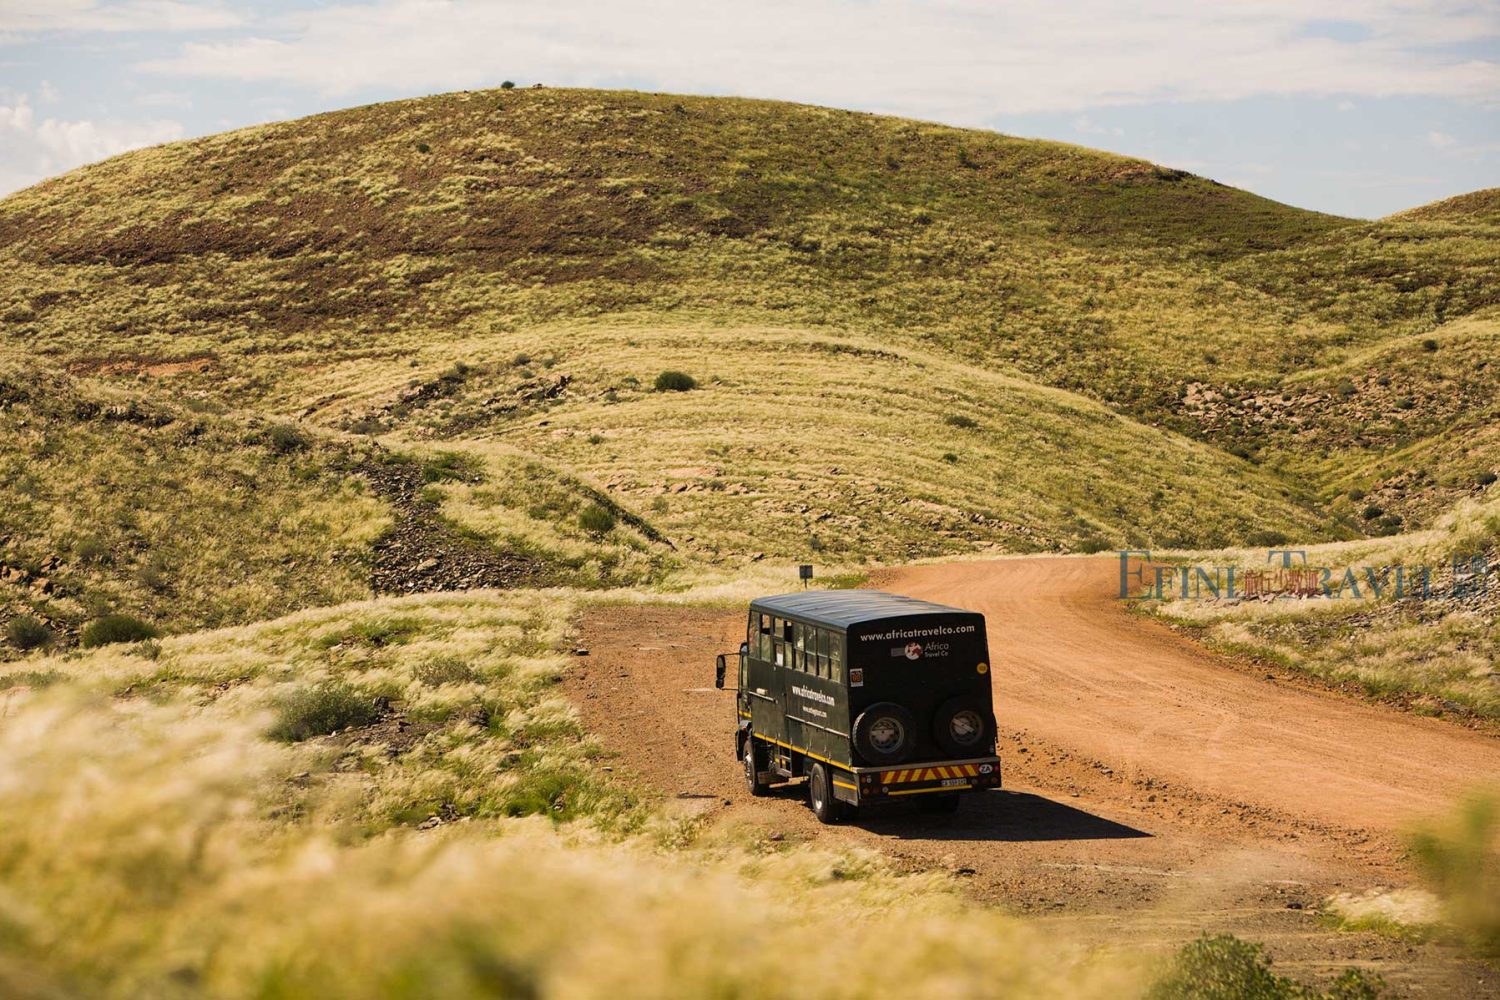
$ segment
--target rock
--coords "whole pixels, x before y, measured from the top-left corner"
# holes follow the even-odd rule
[[[418,572],[426,572],[437,568],[439,564],[437,558],[428,558],[417,564],[413,571]]]
[[[437,815],[431,815],[418,826],[418,830],[429,830],[441,825],[442,821]]]
[[[785,838],[784,834],[780,832],[773,832],[768,835],[767,839],[772,842],[782,842]]]
[[[1299,901],[1291,901],[1286,904],[1286,908],[1290,910],[1300,910],[1304,909],[1304,904]]]
[[[580,647],[573,650],[573,655],[580,657],[586,657],[590,655],[590,650],[586,648]]]
[[[45,577],[40,577],[33,581],[31,585],[33,589],[43,594],[49,594],[53,591],[53,586],[50,580]]]

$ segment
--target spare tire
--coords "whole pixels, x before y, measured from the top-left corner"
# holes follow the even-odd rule
[[[883,765],[898,764],[910,758],[916,746],[916,721],[909,711],[896,703],[884,702],[870,706],[856,719],[852,731],[854,746],[864,760],[872,764]]]
[[[956,758],[977,756],[989,750],[995,733],[993,716],[982,701],[971,697],[959,696],[944,702],[935,713],[933,734],[936,741],[945,752]]]

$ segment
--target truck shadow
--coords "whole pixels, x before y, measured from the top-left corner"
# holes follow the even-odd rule
[[[1098,816],[1078,808],[1035,794],[1004,790],[992,790],[966,795],[957,812],[949,815],[927,814],[906,803],[867,808],[854,823],[874,833],[901,839],[1018,842],[1133,839],[1151,837],[1150,833]]]

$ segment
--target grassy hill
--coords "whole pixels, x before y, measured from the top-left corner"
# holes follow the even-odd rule
[[[958,882],[862,851],[818,851],[772,828],[722,829],[626,790],[553,686],[571,661],[578,610],[605,587],[707,602],[775,589],[791,560],[818,562],[820,580],[876,562],[964,554],[1329,542],[1322,552],[1416,559],[1496,546],[1499,459],[1493,357],[1500,326],[1500,230],[1489,191],[1370,223],[1304,212],[1182,172],[1081,148],[806,106],[613,92],[530,90],[457,94],[362,108],[140,151],[54,179],[0,201],[0,616],[4,666],[0,848],[0,992],[8,996],[617,995],[621,990],[774,996],[787,990],[757,956],[786,934],[832,939],[855,923],[883,962],[825,960],[798,973],[808,994],[946,991],[1048,996],[1188,995],[1204,982],[1265,996],[1311,996],[1233,938],[1202,939],[1171,963],[1082,945],[964,901]],[[1386,604],[1164,608],[1206,640],[1332,679],[1495,718],[1493,604],[1427,612]],[[113,611],[148,618],[162,637],[76,650],[86,625]],[[1370,995],[1352,972],[1324,996]]]
[[[1372,223],[1296,210],[1189,174],[1087,149],[821,108],[742,100],[545,89],[463,93],[361,108],[140,151],[51,180],[0,202],[0,345],[29,378],[66,380],[70,393],[121,392],[172,419],[138,435],[193,509],[215,514],[171,543],[177,520],[131,513],[162,490],[137,444],[113,457],[112,499],[63,524],[59,486],[96,477],[99,445],[126,447],[63,410],[30,410],[4,430],[8,453],[23,454],[38,424],[52,433],[39,499],[6,506],[4,559],[51,566],[74,610],[13,588],[10,606],[73,619],[106,606],[143,610],[178,625],[250,620],[270,611],[367,593],[492,583],[661,584],[764,557],[850,564],[983,550],[1078,551],[1119,545],[1220,546],[1284,536],[1328,540],[1418,527],[1500,468],[1487,350],[1498,328],[1500,237],[1483,193]],[[142,590],[143,562],[157,573],[241,587],[228,608],[203,603],[195,586]],[[74,547],[108,536],[130,551],[84,568]],[[275,516],[348,496],[328,526]],[[287,459],[256,442],[273,426],[311,444]],[[171,443],[208,419],[226,430],[215,447]],[[653,382],[666,369],[689,373],[698,389],[658,393]],[[259,484],[234,504],[232,469]],[[1382,497],[1375,518],[1353,494]],[[1454,428],[1473,428],[1455,457]]]

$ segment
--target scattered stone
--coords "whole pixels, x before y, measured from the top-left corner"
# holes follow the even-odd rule
[[[586,657],[590,655],[590,650],[583,647],[573,649],[573,655],[580,657]]]
[[[431,815],[418,826],[418,830],[430,830],[442,824],[441,818],[436,815]]]
[[[779,831],[777,832],[773,832],[768,835],[767,839],[772,842],[781,842],[785,840],[785,835]]]

